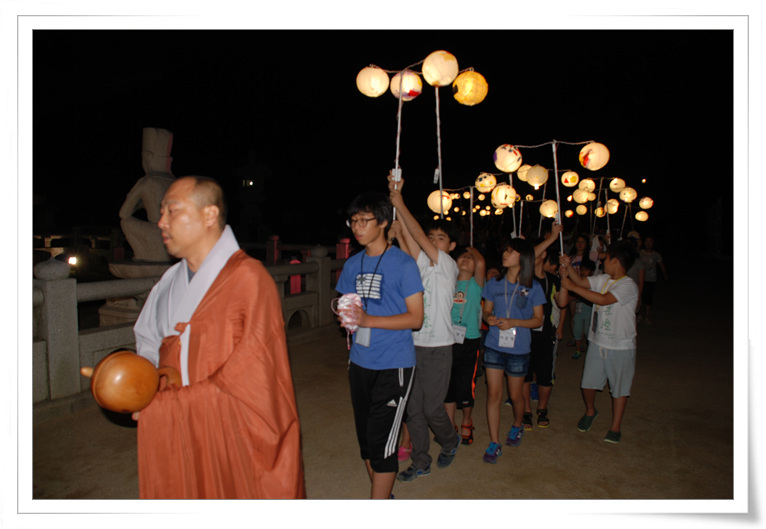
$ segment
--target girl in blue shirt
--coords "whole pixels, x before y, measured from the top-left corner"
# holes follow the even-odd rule
[[[494,463],[502,453],[499,441],[499,429],[501,398],[503,391],[503,379],[507,378],[510,396],[514,411],[514,421],[505,443],[510,446],[519,446],[523,432],[522,422],[524,410],[524,404],[522,392],[524,379],[528,370],[532,329],[543,325],[545,296],[541,286],[534,279],[534,249],[530,242],[521,239],[513,239],[502,250],[502,262],[503,270],[498,278],[487,282],[482,293],[484,299],[483,318],[490,328],[485,343],[484,367],[486,371],[488,391],[487,402],[487,417],[491,442],[483,457],[484,462]]]

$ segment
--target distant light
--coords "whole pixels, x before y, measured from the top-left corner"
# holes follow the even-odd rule
[[[644,179],[646,178],[642,179],[642,183],[646,183],[646,179]]]
[[[75,266],[77,263],[77,257],[76,257],[72,256],[74,257],[69,257],[68,262],[70,265]]]
[[[471,195],[472,194],[468,191],[466,191],[463,193],[463,197],[466,199],[470,199]]]

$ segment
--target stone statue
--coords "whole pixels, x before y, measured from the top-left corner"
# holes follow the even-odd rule
[[[160,203],[167,189],[175,178],[170,169],[172,158],[170,154],[174,135],[168,130],[156,128],[143,128],[142,166],[146,174],[140,178],[129,192],[119,212],[121,228],[133,251],[133,261],[168,262],[170,259],[162,242],[160,230],[157,226],[160,216]],[[133,215],[142,209],[146,211],[147,220],[143,220]]]

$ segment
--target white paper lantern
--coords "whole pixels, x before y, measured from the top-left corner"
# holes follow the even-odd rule
[[[595,182],[593,179],[588,178],[580,180],[579,185],[578,184],[579,189],[583,189],[589,192],[593,192],[595,190],[596,186]]]
[[[584,204],[588,202],[589,194],[588,190],[580,189],[576,189],[573,193],[573,200],[579,204]]]
[[[639,204],[639,206],[643,209],[650,209],[653,205],[653,199],[647,196],[640,199]]]
[[[553,218],[556,214],[558,212],[558,208],[557,204],[555,200],[545,200],[540,206],[539,210],[541,215],[547,218]]]
[[[495,215],[501,215],[503,214],[503,210],[502,208],[498,208],[494,211]]]
[[[609,186],[612,191],[616,193],[618,193],[622,191],[626,186],[626,184],[624,180],[620,178],[615,178],[610,182]]]
[[[534,196],[531,194],[529,194],[525,196],[526,201],[530,202],[534,201]]]
[[[566,171],[561,177],[562,184],[566,187],[573,187],[578,184],[579,180],[579,176],[576,172],[572,171]]]
[[[514,204],[516,197],[516,192],[509,184],[499,184],[493,190],[491,196],[491,202],[493,207],[501,209],[510,206]]]
[[[458,63],[456,57],[447,51],[441,50],[430,53],[424,61],[422,67],[422,74],[427,83],[432,86],[438,87],[450,85],[457,77],[459,70]]]
[[[565,217],[570,218],[574,215],[574,212],[570,209],[571,210],[566,210],[564,214],[565,214]]]
[[[586,214],[588,210],[587,206],[581,204],[576,207],[576,210],[577,214],[581,215],[585,215]]]
[[[619,195],[620,199],[627,203],[631,203],[637,198],[637,194],[636,190],[630,187],[626,187],[621,191]]]
[[[409,70],[404,70],[394,75],[390,83],[390,90],[393,96],[398,99],[400,92],[400,82],[401,84],[403,101],[410,101],[422,93],[422,82],[419,75]]]
[[[606,213],[604,207],[598,207],[594,210],[594,214],[598,217],[601,218],[605,216]]]
[[[518,179],[525,182],[527,181],[527,174],[529,170],[532,166],[528,164],[522,164],[518,169],[516,174]]]
[[[510,173],[515,171],[522,165],[522,156],[519,150],[515,146],[508,144],[504,144],[497,148],[493,155],[493,159],[496,167],[503,172]]]
[[[369,97],[377,97],[386,92],[389,86],[389,77],[387,73],[379,67],[373,66],[368,66],[359,72],[356,79],[357,88],[365,95]]]
[[[592,192],[588,193],[588,201],[592,201],[591,202],[596,200],[596,194]]]
[[[542,166],[538,165],[535,165],[527,171],[526,175],[527,181],[530,185],[533,185],[535,189],[539,189],[539,187],[547,182],[548,176],[548,170]]]
[[[613,199],[609,199],[606,203],[606,210],[609,215],[614,214],[618,211],[619,207],[619,202],[617,199],[611,198]]]
[[[473,71],[467,71],[458,75],[452,85],[453,93],[453,97],[461,104],[468,106],[473,106],[483,101],[488,93],[488,84],[485,78],[477,72]]]
[[[637,212],[635,216],[636,220],[643,222],[649,219],[647,218],[649,217],[647,212],[642,210],[642,211]]]
[[[595,142],[591,142],[582,148],[579,154],[579,160],[582,166],[589,170],[594,171],[598,170],[605,166],[609,159],[609,151],[605,145]]]
[[[496,186],[497,182],[496,177],[490,173],[483,172],[475,179],[475,186],[480,193],[485,193],[489,192]]]
[[[427,201],[428,206],[433,212],[437,213],[448,212],[452,205],[452,201],[450,197],[450,194],[444,191],[441,191],[441,210],[440,207],[440,203],[439,199],[440,195],[440,190],[435,190],[428,196]]]

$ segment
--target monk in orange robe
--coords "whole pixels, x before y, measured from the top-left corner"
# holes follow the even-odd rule
[[[203,177],[185,177],[173,182],[163,198],[159,226],[168,254],[181,258],[154,287],[134,328],[138,353],[160,366],[173,366],[181,375],[182,385],[166,384],[147,407],[133,415],[138,421],[138,459],[140,498],[186,499],[207,498],[305,498],[305,489],[300,442],[300,430],[280,302],[275,283],[263,265],[240,249],[229,226],[225,225],[225,209],[220,185]]]

